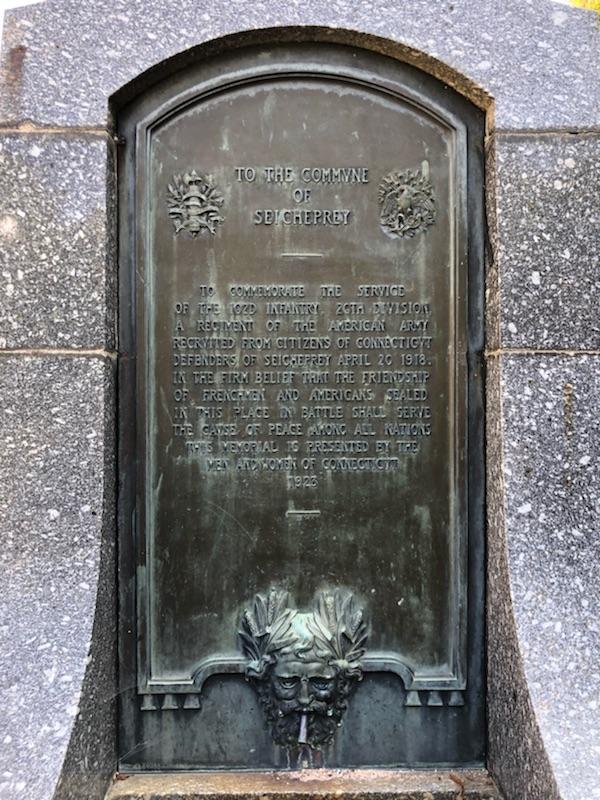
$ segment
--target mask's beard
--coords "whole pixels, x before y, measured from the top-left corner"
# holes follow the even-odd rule
[[[276,717],[271,728],[273,739],[278,745],[289,748],[295,748],[300,745],[305,744],[314,749],[318,749],[327,744],[333,739],[341,712],[336,717],[313,713],[292,712],[282,717]],[[299,741],[303,738],[305,742]]]
[[[254,681],[261,705],[271,726],[272,737],[277,745],[287,748],[296,748],[305,744],[317,751],[332,741],[339,723],[346,708],[346,699],[355,681],[339,675],[331,703],[316,700],[307,706],[300,706],[296,700],[284,701],[274,697],[270,679]]]

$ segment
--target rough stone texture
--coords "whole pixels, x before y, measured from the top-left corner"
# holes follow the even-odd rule
[[[114,267],[113,226],[107,218],[107,196],[111,203],[114,195],[112,159],[109,154],[108,137],[65,137],[54,135],[16,135],[0,135],[0,348],[72,347],[77,348],[112,347],[114,340]]]
[[[549,785],[542,786],[544,759],[535,740],[534,719],[537,725],[563,800],[600,798],[600,584],[596,575],[600,556],[600,518],[598,456],[600,449],[600,425],[597,406],[600,393],[600,356],[502,356],[504,507],[507,563],[503,565],[497,542],[491,546],[492,598],[496,600],[502,592],[503,570],[507,568],[518,646],[510,659],[498,655],[490,643],[491,762],[508,797],[545,800],[556,796]],[[517,759],[527,753],[531,775],[521,787],[518,768],[512,773],[505,746],[518,742],[519,735],[523,740]],[[510,613],[504,621],[490,625],[496,646],[510,648]],[[533,720],[521,722],[524,711],[520,674],[521,663],[531,698]],[[501,659],[516,677],[513,704],[497,671],[502,669]],[[492,614],[503,616],[501,607],[492,601]]]
[[[600,135],[518,136],[499,136],[495,142],[496,160],[498,245],[497,252],[500,274],[501,340],[503,347],[550,349],[600,349],[600,320],[595,300],[600,290]]]
[[[236,800],[334,800],[342,797],[346,800],[462,800],[501,800],[496,788],[485,771],[427,772],[399,770],[308,770],[303,772],[269,773],[175,774],[147,776],[121,776],[113,785],[107,796],[107,800],[222,800],[229,798]]]
[[[488,635],[487,640],[488,678],[488,765],[504,792],[507,800],[559,800],[558,790],[544,746],[531,701],[524,668],[519,637],[515,622],[508,566],[503,461],[503,439],[501,361],[498,357],[488,359],[486,383],[488,553]]]
[[[52,799],[66,755],[66,779],[70,762],[76,761],[78,792],[70,792],[65,785],[55,799],[101,797],[100,784],[105,787],[115,762],[115,691],[114,566],[113,365],[97,358],[69,357],[18,358],[6,355],[0,357],[0,448],[1,522],[0,579],[2,598],[0,625],[0,695],[3,701],[0,722],[0,799],[7,800]]]
[[[595,79],[600,43],[600,30],[594,13],[555,4],[549,0],[479,0],[445,0],[434,5],[426,0],[413,0],[399,5],[382,0],[365,0],[361,2],[306,0],[302,2],[268,2],[249,0],[220,4],[205,0],[181,0],[175,5],[158,0],[101,0],[86,4],[76,0],[48,0],[43,4],[8,13],[5,22],[5,46],[0,84],[0,121],[33,120],[39,124],[105,126],[107,117],[107,98],[116,90],[158,62],[198,44],[241,31],[273,27],[316,26],[338,30],[327,38],[342,41],[352,40],[339,29],[391,39],[432,56],[487,90],[497,99],[497,124],[500,129],[590,128],[600,126],[600,83]],[[276,38],[267,34],[263,40]]]

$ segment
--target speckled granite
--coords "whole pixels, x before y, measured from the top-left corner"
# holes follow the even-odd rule
[[[91,785],[105,785],[114,766],[115,727],[114,530],[114,491],[112,454],[114,443],[112,364],[96,358],[23,358],[0,356],[0,486],[0,587],[0,694],[3,703],[0,718],[0,799],[5,800],[69,800],[102,796],[87,790]],[[78,790],[74,793],[68,788],[69,764],[76,763]],[[65,759],[64,788],[54,795]]]
[[[544,800],[555,797],[550,780],[553,771],[562,800],[589,800],[600,797],[600,582],[597,577],[600,560],[600,481],[599,477],[600,427],[597,402],[600,395],[600,356],[530,356],[502,356],[502,398],[504,503],[491,497],[491,617],[490,667],[491,761],[509,798]],[[502,595],[506,568],[519,646],[511,647],[511,615],[502,615]],[[505,565],[493,523],[494,505],[500,519],[505,514],[507,561]],[[526,709],[519,672],[523,668],[534,716],[527,723],[521,720]],[[520,786],[518,757],[526,756],[531,778]],[[544,774],[544,754],[539,754],[535,722],[553,769]],[[515,684],[515,695],[510,697],[510,682],[498,673],[506,668]],[[506,757],[517,742],[513,775],[510,761]],[[512,780],[519,791],[509,791]]]
[[[495,143],[496,155],[498,248],[501,295],[501,340],[504,347],[551,349],[600,349],[600,318],[597,305],[600,286],[600,135],[500,136]]]
[[[114,338],[114,255],[112,227],[107,218],[107,200],[113,197],[113,171],[107,137],[65,137],[53,135],[0,135],[0,348],[71,347],[79,348],[112,347]]]
[[[446,0],[436,3],[420,0],[399,4],[381,0],[323,2],[319,0],[288,1],[240,0],[230,3],[201,0],[180,0],[175,4],[157,0],[97,0],[93,3],[82,3],[77,0],[48,0],[45,4],[7,13],[0,90],[0,121],[32,120],[40,124],[105,126],[107,117],[107,98],[120,87],[156,63],[193,46],[241,31],[274,27],[314,26],[333,29],[327,36],[328,40],[352,41],[352,36],[341,30],[364,32],[361,41],[368,46],[368,36],[384,37],[430,55],[466,76],[497,98],[497,126],[502,129],[588,128],[600,125],[600,83],[595,79],[600,49],[600,28],[594,13],[557,4],[546,0]],[[273,39],[273,34],[262,34],[262,41]],[[371,42],[372,47],[386,48],[386,44]]]
[[[519,635],[515,621],[512,595],[510,587],[506,533],[506,509],[504,488],[501,359],[491,357],[488,361],[486,382],[488,557],[488,589],[487,596],[488,766],[501,786],[508,800],[559,800],[558,790],[533,709],[523,663]]]

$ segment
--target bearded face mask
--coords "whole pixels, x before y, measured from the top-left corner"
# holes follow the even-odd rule
[[[289,607],[289,594],[273,589],[268,596],[256,595],[253,607],[244,612],[240,637],[244,654],[247,658],[246,675],[256,688],[275,743],[286,748],[308,747],[317,751],[332,740],[346,708],[346,699],[362,675],[361,659],[364,654],[367,635],[362,609],[357,608],[352,593],[340,591],[319,593],[313,611],[304,613]]]

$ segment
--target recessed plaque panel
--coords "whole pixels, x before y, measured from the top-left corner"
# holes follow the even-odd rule
[[[135,517],[135,533],[126,524],[124,557],[139,566],[122,597],[136,639],[124,637],[124,667],[134,684],[126,726],[168,738],[140,746],[133,762],[164,767],[270,766],[310,757],[325,765],[457,762],[481,758],[481,745],[468,740],[481,721],[481,528],[480,487],[468,486],[480,463],[479,399],[473,368],[478,342],[477,214],[481,212],[471,137],[480,133],[478,116],[464,103],[408,68],[348,50],[316,47],[248,54],[193,70],[149,93],[124,114],[123,199],[132,216],[124,218],[124,350],[124,414],[133,427],[123,445],[122,469],[132,471],[123,499]],[[396,741],[372,745],[382,724]],[[428,725],[446,732],[427,739]],[[452,740],[462,729],[465,742]]]

